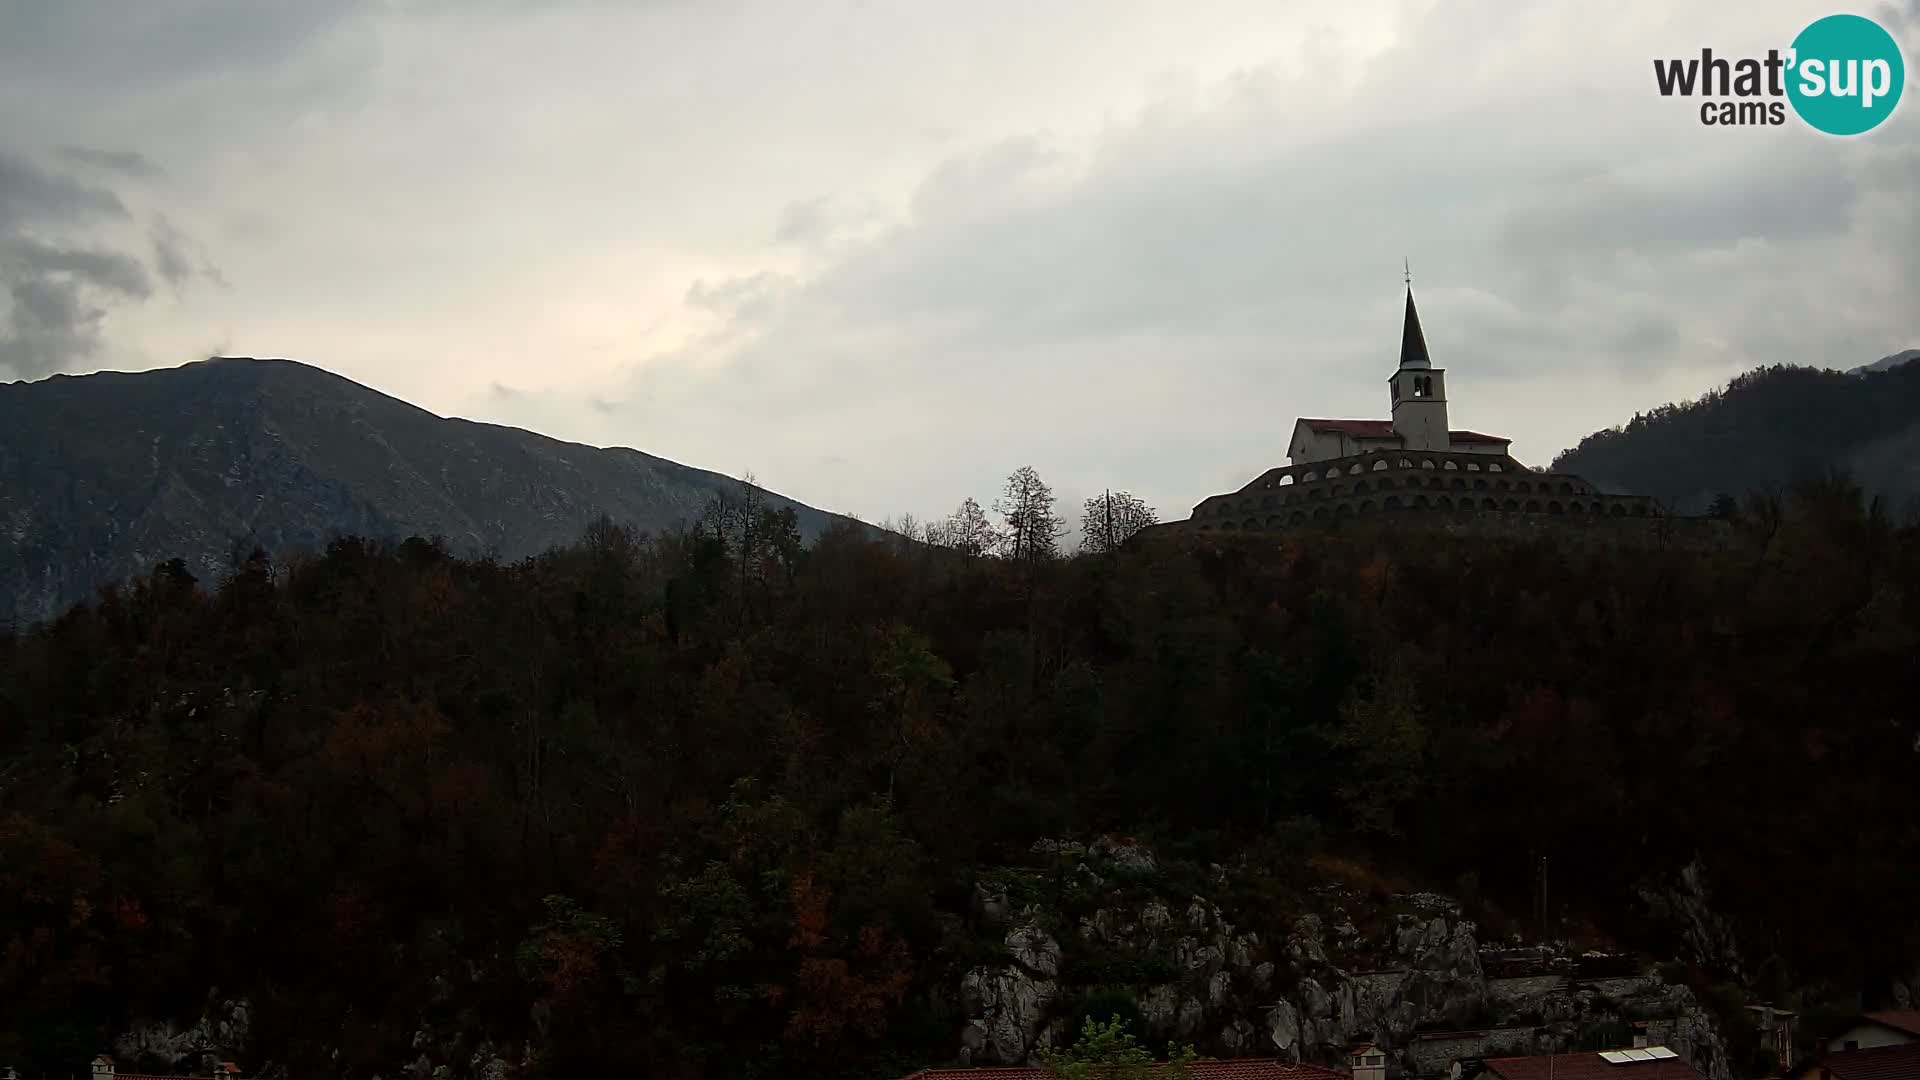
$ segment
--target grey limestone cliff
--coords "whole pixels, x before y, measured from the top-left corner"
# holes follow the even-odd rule
[[[1687,987],[1668,983],[1648,965],[1629,956],[1574,955],[1564,946],[1488,942],[1451,899],[1426,892],[1383,900],[1332,884],[1318,888],[1284,933],[1264,936],[1235,923],[1247,918],[1202,895],[1154,895],[1153,854],[1140,845],[1051,841],[1035,844],[1036,856],[1064,860],[1072,877],[1063,890],[1091,900],[1093,909],[1074,918],[1040,904],[1016,904],[1002,884],[983,882],[975,888],[976,911],[1004,933],[1005,959],[967,969],[959,997],[967,1013],[955,1057],[969,1064],[1016,1064],[1071,1040],[1071,1015],[1094,993],[1124,993],[1149,1042],[1178,1041],[1217,1056],[1278,1056],[1289,1060],[1340,1063],[1347,1045],[1365,1039],[1386,1048],[1396,1077],[1444,1077],[1455,1059],[1629,1046],[1635,1031],[1670,1047],[1712,1080],[1730,1076],[1725,1046],[1708,1013]],[[1213,868],[1223,896],[1230,871]],[[1116,971],[1136,977],[1122,987],[1111,982]]]

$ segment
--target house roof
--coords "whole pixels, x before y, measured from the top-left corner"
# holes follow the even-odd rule
[[[1835,1080],[1909,1080],[1920,1075],[1920,1042],[1830,1053],[1819,1059],[1817,1064]]]
[[[1348,1080],[1346,1074],[1318,1066],[1286,1063],[1273,1059],[1240,1059],[1195,1061],[1188,1068],[1190,1080]],[[904,1080],[1048,1080],[1049,1074],[1040,1067],[1023,1066],[1018,1067],[960,1068],[941,1068],[922,1070],[912,1074]]]
[[[1705,1080],[1700,1073],[1678,1057],[1662,1059],[1613,1063],[1594,1052],[1576,1052],[1567,1054],[1486,1059],[1484,1063],[1486,1070],[1508,1080]]]
[[[1392,439],[1398,437],[1391,420],[1300,418],[1297,423],[1304,424],[1317,433],[1338,432],[1357,439]],[[1456,443],[1509,444],[1511,439],[1465,430],[1449,430],[1449,440]]]
[[[1920,1038],[1920,1009],[1904,1009],[1875,1012],[1866,1014],[1865,1020]]]
[[[208,1080],[207,1076],[181,1076],[122,1071],[114,1071],[115,1080]],[[241,1071],[235,1063],[230,1061],[221,1061],[214,1072],[216,1076],[238,1077]],[[110,1070],[114,1064],[113,1058],[106,1055],[97,1055],[90,1064],[97,1066],[107,1066]]]

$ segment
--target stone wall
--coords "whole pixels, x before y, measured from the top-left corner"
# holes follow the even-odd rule
[[[1405,1071],[1410,1077],[1446,1077],[1453,1062],[1463,1058],[1484,1058],[1504,1056],[1523,1056],[1534,1052],[1536,1029],[1529,1026],[1468,1031],[1421,1034],[1409,1041],[1405,1055]]]
[[[1550,974],[1528,977],[1488,979],[1487,984],[1487,994],[1490,1002],[1503,1006],[1511,1006],[1516,1003],[1548,994],[1564,992],[1569,985],[1566,976]]]
[[[1535,471],[1504,455],[1493,461],[1487,455],[1380,450],[1329,461],[1272,469],[1237,491],[1208,498],[1196,506],[1191,517],[1166,531],[1264,532],[1312,527],[1432,528],[1454,533],[1517,537],[1581,535],[1636,545],[1711,546],[1726,542],[1732,533],[1721,520],[1671,516],[1653,498],[1603,492],[1578,476]]]

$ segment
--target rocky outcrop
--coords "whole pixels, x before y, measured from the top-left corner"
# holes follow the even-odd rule
[[[1676,934],[1683,946],[1682,959],[1690,963],[1739,978],[1742,972],[1741,956],[1731,924],[1712,908],[1703,869],[1697,861],[1686,866],[1670,880],[1659,880],[1643,883],[1637,891],[1653,919],[1666,923]]]
[[[1634,1023],[1715,1080],[1729,1080],[1725,1050],[1709,1015],[1686,987],[1670,985],[1627,957],[1570,954],[1563,946],[1487,945],[1456,903],[1433,892],[1392,896],[1389,903],[1333,886],[1314,890],[1312,909],[1295,914],[1271,940],[1240,926],[1207,896],[1139,895],[1162,862],[1141,845],[1104,839],[1088,845],[1049,840],[1033,846],[1055,890],[1067,872],[1075,892],[1109,898],[1078,916],[1058,940],[1040,926],[1060,926],[1034,903],[1024,905],[1003,940],[1007,961],[967,971],[962,987],[969,1018],[961,1035],[961,1060],[975,1065],[1020,1063],[1062,1040],[1078,995],[1093,985],[1108,994],[1121,975],[1149,1041],[1182,1040],[1217,1056],[1276,1056],[1292,1061],[1340,1062],[1350,1043],[1366,1038],[1388,1050],[1397,1075],[1440,1077],[1457,1057],[1563,1051],[1615,1038],[1624,1045]],[[1003,885],[976,888],[976,911],[987,922],[1014,905]],[[1226,872],[1216,867],[1210,879],[1223,885]]]
[[[1282,999],[1269,1015],[1268,1032],[1278,1054],[1295,1061],[1327,1056],[1326,1052],[1364,1037],[1389,1048],[1403,1046],[1419,1028],[1435,1026],[1466,1026],[1485,1008],[1487,993],[1474,924],[1451,915],[1401,914],[1390,931],[1392,967],[1352,973],[1330,963],[1321,920],[1310,916],[1300,919],[1287,947],[1296,964],[1323,966],[1322,972],[1301,978],[1292,994]]]
[[[962,999],[972,1016],[962,1035],[962,1059],[970,1063],[1021,1062],[1051,1041],[1043,1039],[1057,993],[1061,959],[1061,945],[1043,930],[1031,925],[1008,931],[1005,940],[1009,961],[1004,967],[980,966],[968,971],[962,983]]]
[[[196,1023],[183,1029],[165,1021],[139,1021],[113,1040],[112,1053],[119,1061],[159,1064],[172,1072],[209,1075],[219,1062],[240,1058],[246,1049],[251,1024],[251,1007],[246,999],[221,999],[216,992],[210,995],[208,1007]]]

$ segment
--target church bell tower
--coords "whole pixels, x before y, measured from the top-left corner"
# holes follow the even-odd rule
[[[1432,366],[1411,291],[1409,275],[1399,367],[1390,379],[1392,398],[1392,427],[1406,449],[1444,451],[1450,448],[1449,428],[1443,370]]]

